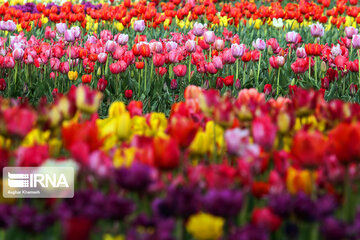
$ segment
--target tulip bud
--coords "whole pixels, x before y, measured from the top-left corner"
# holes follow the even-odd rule
[[[251,79],[254,75],[253,69],[250,69],[250,73],[249,76]]]
[[[271,55],[273,54],[273,51],[271,46],[268,46],[267,51],[268,54]]]
[[[50,78],[53,79],[55,79],[55,72],[51,72],[50,74]]]
[[[0,91],[4,91],[6,88],[7,84],[4,78],[0,78]]]
[[[204,81],[203,87],[204,89],[208,89],[209,87],[209,80],[205,80],[205,83]]]
[[[170,88],[173,90],[177,89],[178,85],[178,84],[176,79],[172,79],[171,81]]]
[[[165,93],[168,89],[168,87],[166,83],[167,82],[164,82],[163,86],[163,90]]]
[[[350,93],[351,95],[355,95],[356,94],[358,90],[358,86],[356,84],[352,83],[350,86]]]
[[[216,88],[218,89],[222,89],[223,85],[223,78],[222,77],[218,77],[216,80]]]
[[[295,79],[293,78],[290,85],[295,85]]]
[[[108,83],[106,79],[103,77],[101,78],[100,78],[97,84],[97,90],[102,91],[104,91],[106,88]]]
[[[235,86],[236,90],[240,90],[241,88],[241,84],[240,79],[237,79],[235,83]]]
[[[327,66],[325,62],[323,60],[321,63],[321,67],[320,68],[322,72],[326,72],[327,70]]]
[[[98,67],[97,74],[99,77],[101,74],[101,67]]]

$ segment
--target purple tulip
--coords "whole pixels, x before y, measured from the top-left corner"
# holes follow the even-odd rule
[[[354,49],[359,49],[360,47],[360,35],[356,34],[358,35],[353,35],[352,40],[352,44]]]
[[[119,34],[117,38],[117,43],[123,46],[124,44],[125,46],[128,42],[129,38],[128,34]]]
[[[244,44],[235,44],[235,43],[231,45],[231,52],[233,56],[233,57],[238,58],[242,57],[245,51],[246,47]]]
[[[212,31],[206,31],[204,34],[204,39],[207,44],[211,44],[215,42],[215,37],[216,37],[214,32]]]
[[[178,45],[176,42],[172,41],[168,41],[165,45],[167,52],[169,52],[173,50],[177,49]]]
[[[193,34],[198,37],[202,36],[204,34],[206,26],[202,24],[197,22],[196,22],[193,27]]]
[[[321,25],[323,24],[318,23],[310,25],[310,26],[311,35],[314,37],[322,37],[324,34],[324,27]]]
[[[145,28],[145,24],[144,20],[136,20],[134,23],[134,30],[137,32],[143,32]]]
[[[357,29],[353,27],[345,27],[345,34],[347,38],[351,39],[353,36],[353,35],[357,35],[358,33],[358,29]]]
[[[17,48],[13,51],[13,55],[14,59],[18,61],[18,60],[22,60],[24,55],[24,50],[21,48]]]
[[[68,42],[73,42],[75,41],[75,37],[73,31],[69,30],[66,30],[64,36],[65,40]]]
[[[298,38],[298,33],[294,31],[290,31],[292,32],[288,32],[286,35],[286,41],[289,43],[296,43]]]
[[[56,29],[58,33],[58,34],[63,35],[67,29],[67,24],[65,23],[59,23],[57,24],[56,25]]]
[[[259,38],[255,41],[254,40],[252,44],[255,49],[259,51],[263,51],[266,47],[266,45],[265,41]]]
[[[242,192],[233,190],[225,189],[221,190],[215,189],[210,189],[207,193],[203,198],[202,202],[204,207],[206,211],[214,215],[223,217],[228,218],[235,217],[240,211],[242,207],[243,200],[243,196]]]
[[[108,40],[105,45],[105,51],[109,53],[113,53],[116,49],[118,45],[117,44],[115,41],[109,40]]]

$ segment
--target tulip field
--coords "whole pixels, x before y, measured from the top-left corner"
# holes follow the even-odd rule
[[[0,167],[35,167],[39,169],[69,167],[74,169],[74,196],[70,198],[9,198],[0,194],[0,240],[98,240],[360,240],[360,62],[360,0],[285,0],[281,1],[263,0],[118,0],[85,2],[0,0]],[[1,188],[10,181],[1,170]]]

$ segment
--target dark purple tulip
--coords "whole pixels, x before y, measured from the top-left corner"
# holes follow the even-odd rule
[[[128,231],[126,235],[126,240],[155,240],[153,239],[160,240],[174,240],[172,234],[174,227],[174,221],[171,219],[167,219],[149,218],[142,214],[141,213],[134,221],[131,227]],[[146,229],[144,230],[140,230],[138,229]]]
[[[248,225],[244,227],[237,231],[229,237],[229,240],[268,240],[269,238],[269,236],[267,232],[262,228],[257,227],[252,225]]]
[[[15,210],[13,206],[8,204],[1,204],[0,207],[0,228],[5,228],[3,229],[9,228],[13,221],[14,212]]]
[[[282,194],[270,195],[269,198],[268,203],[269,209],[270,207],[272,211],[283,218],[287,218],[290,214],[292,210],[293,206],[293,202],[292,197],[290,194],[286,193],[280,193]]]
[[[315,202],[308,196],[304,193],[298,193],[296,197],[294,203],[294,212],[297,218],[304,221],[308,222],[316,220],[317,215],[317,211]]]
[[[107,203],[107,199],[100,191],[90,190],[83,190],[76,192],[73,198],[67,199],[59,206],[58,210],[58,214],[60,218],[64,219],[68,219],[74,217],[83,217],[88,218],[95,221],[106,216],[106,211],[104,211],[104,207]]]
[[[106,203],[104,206],[104,210],[107,219],[116,220],[120,220],[124,219],[127,215],[131,214],[135,209],[135,205],[134,204],[131,200],[123,198],[115,194],[109,194],[106,198]]]
[[[214,215],[223,217],[227,218],[234,217],[238,214],[242,207],[243,201],[243,196],[242,192],[227,189],[221,190],[213,189],[208,191],[206,195],[204,196],[202,201],[204,209],[208,212]]]
[[[324,218],[332,214],[336,210],[337,206],[336,200],[332,196],[328,195],[325,195],[317,200],[316,203],[316,208],[318,213],[318,217],[320,218]]]
[[[322,233],[325,240],[334,240],[345,239],[346,235],[346,227],[345,223],[332,217],[329,217],[322,221],[321,228],[321,233]]]
[[[167,194],[166,198],[156,200],[153,204],[153,211],[159,215],[157,216],[166,217],[174,216],[186,218],[191,215],[199,211],[200,207],[200,195],[197,189],[183,186],[173,187],[168,188]]]
[[[115,170],[115,179],[117,184],[121,187],[128,190],[133,191],[146,191],[150,185],[153,181],[152,174],[152,168],[144,164],[138,162],[134,162],[129,168],[125,167],[121,167],[121,168]]]
[[[54,223],[54,217],[50,215],[38,213],[36,209],[28,205],[25,205],[15,210],[14,216],[15,220],[14,222],[17,227],[23,230],[30,232],[41,232],[43,231]]]

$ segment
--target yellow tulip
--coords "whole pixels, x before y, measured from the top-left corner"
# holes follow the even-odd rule
[[[26,135],[21,145],[25,147],[30,147],[36,145],[42,145],[47,144],[48,141],[50,136],[50,131],[46,131],[44,132],[38,129],[33,129]]]
[[[312,184],[312,177],[315,178],[316,180],[317,174],[308,170],[297,170],[294,168],[290,167],[287,171],[286,184],[288,190],[291,194],[295,194],[302,191],[303,192],[310,195],[312,192],[313,187]],[[316,174],[314,175],[312,176],[312,174]]]
[[[134,159],[136,151],[136,148],[124,148],[120,149],[121,148],[117,149],[114,155],[114,159],[113,161],[114,165],[116,168],[124,166],[128,167],[131,166],[132,163]]]
[[[69,70],[68,75],[69,80],[74,81],[78,78],[78,74],[77,71],[70,71]]]
[[[187,231],[197,240],[216,240],[221,238],[223,234],[223,227],[225,222],[223,218],[214,216],[210,214],[204,213],[200,213],[190,216],[190,217],[186,226]]]
[[[103,240],[125,240],[124,236],[121,235],[113,236],[109,234],[105,234],[103,238]]]

